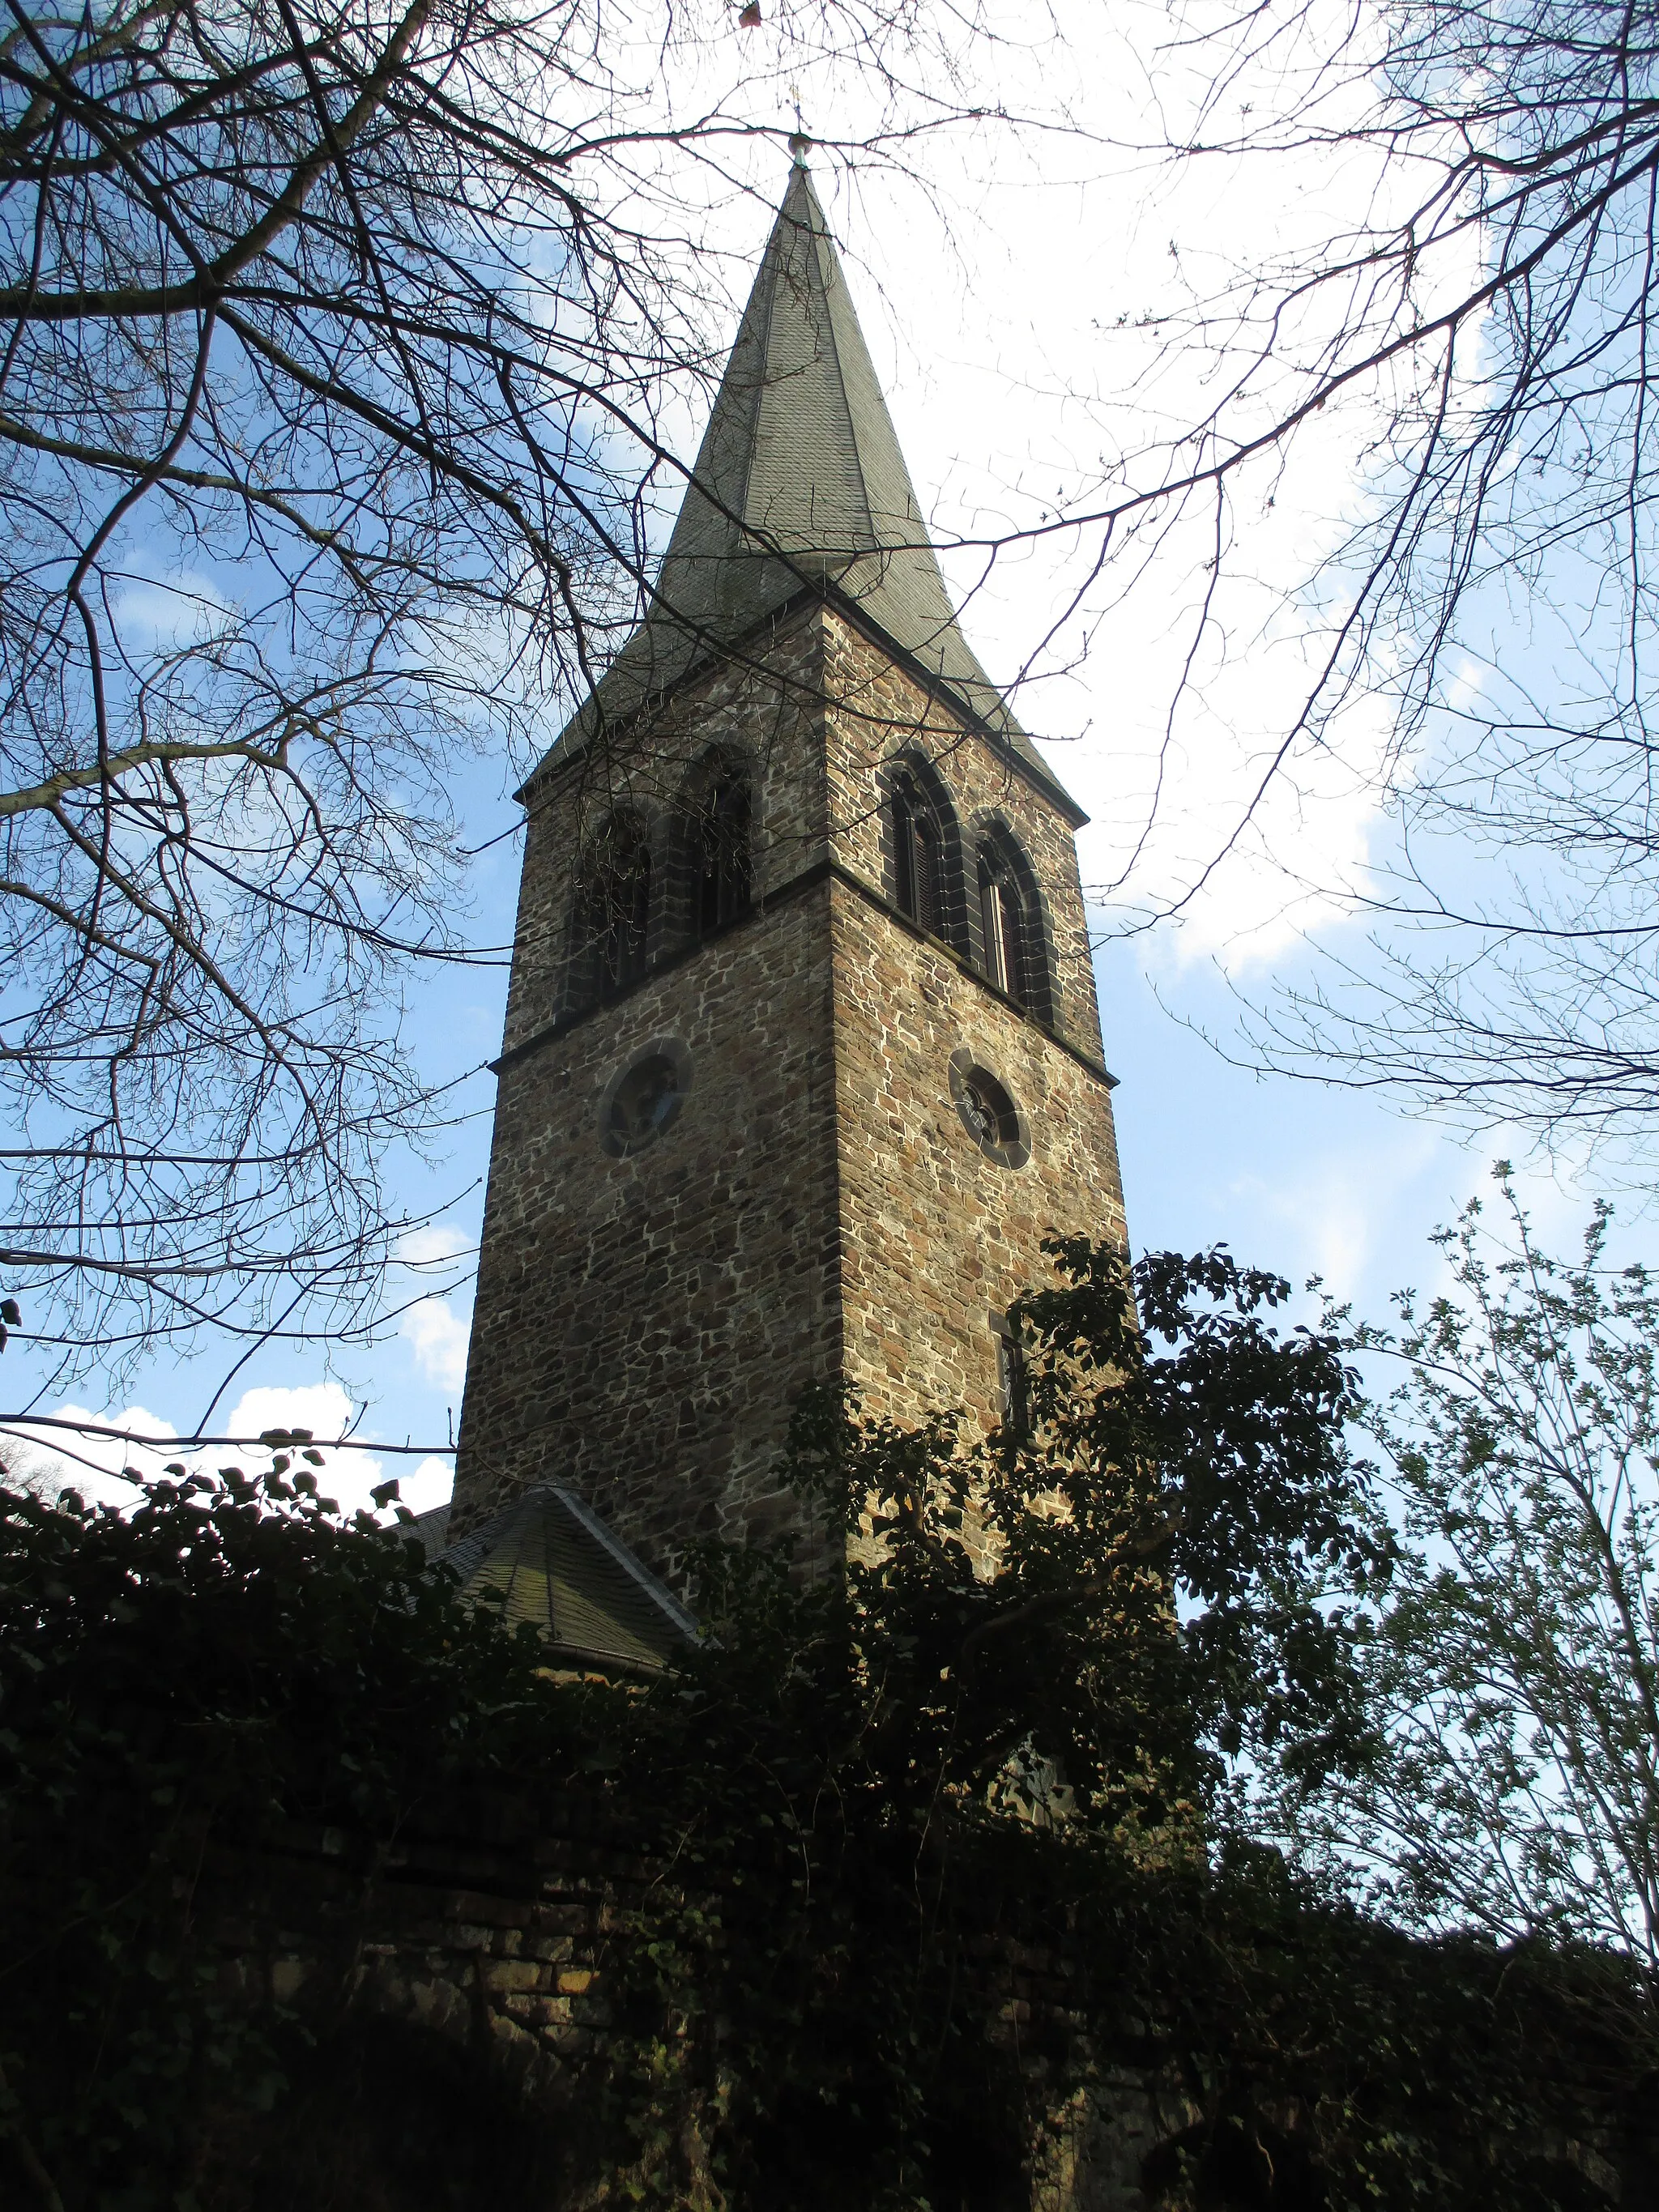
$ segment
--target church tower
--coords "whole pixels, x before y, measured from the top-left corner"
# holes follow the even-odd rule
[[[1020,1388],[1002,1316],[1020,1291],[1051,1280],[1040,1243],[1048,1231],[1124,1235],[1120,1176],[1073,837],[1084,817],[990,684],[959,629],[799,143],[796,164],[742,322],[646,620],[524,788],[527,836],[450,1535],[462,1535],[535,1483],[564,1485],[659,1571],[690,1535],[775,1533],[797,1511],[770,1473],[796,1395],[808,1382],[842,1378],[901,1423],[954,1404],[990,1425]]]

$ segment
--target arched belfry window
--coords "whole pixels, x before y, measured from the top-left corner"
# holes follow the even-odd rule
[[[719,779],[709,792],[696,821],[696,919],[699,933],[705,936],[748,911],[752,896],[751,809],[748,781],[738,773]]]
[[[1030,997],[1030,962],[1025,902],[1008,856],[989,845],[981,848],[978,867],[980,909],[985,973],[992,983],[1024,1007]]]
[[[1024,1010],[1046,1024],[1053,1021],[1052,994],[1045,936],[1035,878],[1024,856],[1004,827],[990,826],[976,853],[977,908],[980,966],[989,981]]]
[[[578,1000],[590,1002],[616,994],[641,980],[646,973],[651,901],[652,868],[649,845],[636,825],[617,817],[605,826],[593,845],[577,896],[573,945]]]
[[[890,806],[896,898],[900,908],[918,926],[936,936],[945,936],[945,838],[938,810],[912,773],[902,772],[893,781]]]

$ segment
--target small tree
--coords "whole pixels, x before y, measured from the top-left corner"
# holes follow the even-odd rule
[[[1026,1297],[1011,1315],[1030,1361],[1028,1419],[964,1448],[947,1421],[904,1431],[884,1421],[845,1420],[835,1404],[799,1420],[787,1472],[798,1490],[817,1494],[851,1545],[851,1565],[837,1595],[859,1679],[913,1677],[904,1711],[936,1715],[927,1771],[977,1796],[1018,1791],[1010,1763],[1063,1778],[1079,1822],[1156,1850],[1204,1849],[1222,1805],[1228,1765],[1243,1753],[1309,1778],[1363,1757],[1365,1734],[1343,1616],[1319,1601],[1332,1581],[1361,1585],[1387,1566],[1390,1547],[1370,1509],[1366,1469],[1350,1460],[1342,1437],[1356,1387],[1335,1335],[1275,1329],[1267,1316],[1290,1294],[1283,1279],[1237,1265],[1224,1249],[1193,1257],[1152,1254],[1131,1269],[1115,1249],[1075,1237],[1049,1244],[1066,1286]]]
[[[1431,1926],[1473,1925],[1504,1942],[1533,1934],[1612,1946],[1653,1966],[1659,1955],[1659,1287],[1645,1267],[1607,1265],[1607,1208],[1596,1207],[1576,1262],[1546,1255],[1501,1168],[1514,1242],[1494,1250],[1478,1201],[1438,1241],[1452,1268],[1452,1290],[1426,1303],[1402,1296],[1399,1332],[1362,1331],[1360,1342],[1405,1362],[1407,1376],[1366,1418],[1389,1458],[1402,1525],[1402,1553],[1365,1660],[1386,1753],[1362,1774],[1337,1781],[1304,1843],[1367,1869],[1389,1907]]]

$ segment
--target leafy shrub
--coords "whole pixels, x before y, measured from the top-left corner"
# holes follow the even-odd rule
[[[1285,1286],[1218,1255],[1145,1261],[1132,1280],[1108,1251],[1059,1247],[1066,1285],[1024,1306],[1033,1377],[1030,1433],[965,1443],[945,1418],[906,1433],[823,1395],[799,1408],[786,1464],[814,1528],[800,1552],[704,1547],[693,1564],[707,1634],[677,1674],[641,1688],[555,1677],[533,1638],[465,1603],[404,1532],[339,1519],[283,1453],[262,1478],[173,1476],[126,1512],[0,1492],[0,2025],[4,2138],[22,2184],[54,2212],[242,2211],[317,2199],[324,2170],[391,2212],[514,2201],[529,2212],[635,2198],[742,2212],[1023,2206],[1043,2108],[1123,2063],[1159,2073],[1180,2110],[1147,2186],[1173,2205],[1490,2204],[1496,2144],[1514,2207],[1601,2202],[1569,2156],[1592,2112],[1613,2142],[1651,2069],[1646,1989],[1599,1958],[1413,1942],[1303,1890],[1239,1828],[1230,1764],[1242,1754],[1303,1791],[1364,1764],[1370,1747],[1335,1583],[1359,1592],[1389,1570],[1389,1545],[1342,1439],[1353,1388],[1335,1340],[1271,1326]],[[372,1850],[422,1808],[484,1785],[537,1808],[575,1788],[606,1803],[631,1844],[672,1871],[614,1931],[605,1971],[618,2021],[583,2076],[586,2172],[537,2148],[547,2115],[502,2109],[489,2130],[432,2130],[433,2067],[476,2104],[466,2055],[375,2060],[360,2021],[331,2027],[231,2001],[197,1942],[191,1904],[206,1851],[298,1820],[341,1825]],[[1012,1961],[1065,1963],[1068,2015],[994,2034]],[[343,2094],[347,2080],[373,2084],[373,2114]]]

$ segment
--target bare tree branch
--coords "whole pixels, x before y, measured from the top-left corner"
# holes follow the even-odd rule
[[[502,958],[465,936],[468,841],[455,799],[463,764],[485,750],[522,769],[544,747],[635,622],[648,575],[653,477],[672,465],[656,416],[670,389],[714,366],[695,225],[672,169],[787,125],[767,82],[751,113],[719,102],[688,125],[665,104],[660,65],[736,30],[719,0],[693,0],[635,82],[618,59],[624,27],[590,0],[112,0],[68,16],[8,0],[0,27],[0,1110],[6,1117],[0,1265],[68,1376],[210,1328],[251,1343],[310,1331],[360,1343],[384,1316],[384,1273],[402,1222],[386,1189],[387,1161],[435,1139],[454,1100],[421,1071],[401,1026],[410,963]],[[803,64],[852,69],[882,92],[886,146],[958,112],[936,91],[912,99],[896,70],[931,56],[944,85],[971,19],[926,23],[905,0],[818,0],[784,28]]]

